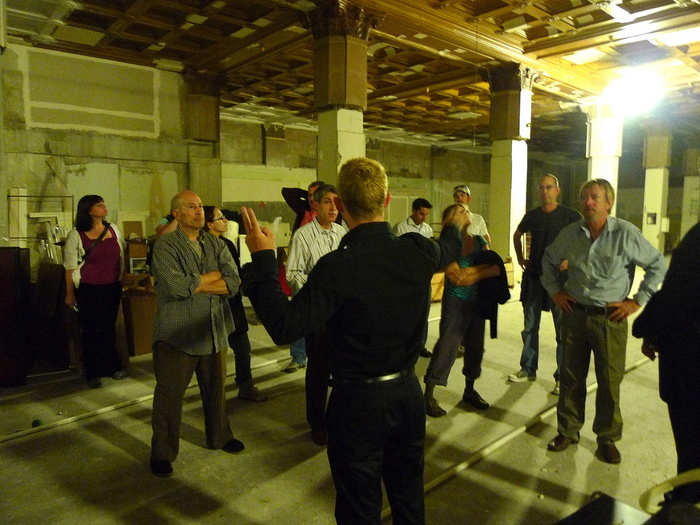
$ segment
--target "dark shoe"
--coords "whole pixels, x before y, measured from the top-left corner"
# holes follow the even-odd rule
[[[427,415],[435,418],[444,416],[447,412],[439,406],[439,405],[433,396],[429,398],[424,398],[425,404],[425,410]]]
[[[555,385],[551,392],[550,393],[555,396],[559,396],[560,394],[560,382],[557,380],[555,380]]]
[[[306,362],[301,363],[295,362],[297,361],[292,360],[282,371],[286,373],[292,373],[297,371],[298,370],[306,367]]]
[[[613,442],[609,441],[599,442],[595,454],[597,458],[604,462],[612,464],[619,464],[621,461],[621,455],[619,451]]]
[[[432,357],[432,352],[430,352],[427,348],[423,348],[419,353],[420,356],[426,358],[428,358]]]
[[[312,430],[311,434],[311,438],[314,443],[319,446],[326,446],[328,442],[328,436],[327,431],[323,430]]]
[[[166,478],[171,476],[173,472],[172,466],[170,461],[164,460],[155,460],[151,459],[150,463],[150,467],[153,474],[158,477]]]
[[[478,393],[476,390],[465,390],[463,397],[463,401],[478,410],[485,410],[490,407],[489,403],[484,400]]]
[[[251,383],[247,383],[239,386],[238,398],[244,400],[258,402],[265,402],[268,398],[262,391],[257,388]]]
[[[98,377],[94,377],[96,378],[88,379],[87,383],[89,387],[94,389],[99,388],[102,386],[101,379]]]
[[[118,380],[122,380],[129,377],[129,372],[125,369],[120,369],[115,372],[112,376],[113,379]]]
[[[569,445],[579,443],[579,435],[575,438],[570,438],[565,436],[559,433],[555,438],[550,441],[547,446],[548,450],[553,451],[559,452],[564,450],[569,447]]]
[[[244,444],[239,440],[233,438],[227,442],[222,448],[222,450],[228,453],[237,453],[241,451],[245,448]]]

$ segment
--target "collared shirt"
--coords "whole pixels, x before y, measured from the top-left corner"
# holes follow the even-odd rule
[[[470,217],[471,223],[468,227],[467,231],[469,235],[475,236],[477,235],[481,236],[485,238],[489,235],[485,221],[481,215],[468,211]]]
[[[395,225],[394,230],[395,235],[399,236],[411,232],[418,233],[427,238],[433,238],[433,231],[431,226],[425,222],[418,224],[417,225],[410,215],[406,220],[400,222]]]
[[[224,242],[209,233],[201,232],[197,241],[191,241],[179,227],[175,231],[161,236],[155,244],[152,259],[152,270],[156,281],[157,309],[154,325],[153,342],[165,342],[175,349],[190,355],[207,355],[227,350],[227,335],[235,330],[227,298],[237,294],[240,284],[240,279],[233,259]],[[220,271],[229,291],[229,296],[194,292],[201,282],[201,275],[216,270]]]
[[[257,314],[276,344],[285,344],[327,327],[331,343],[329,347],[330,368],[334,377],[340,379],[364,379],[394,373],[414,365],[424,342],[424,331],[429,305],[430,283],[433,273],[457,258],[461,250],[460,234],[453,225],[444,229],[439,243],[416,234],[394,237],[387,222],[372,222],[356,226],[343,239],[339,248],[320,259],[309,276],[307,283],[291,301],[283,295],[276,280],[277,266],[273,249],[252,254],[252,262],[243,268],[245,294],[249,296]]]
[[[663,255],[644,238],[640,230],[627,221],[609,216],[599,237],[593,241],[584,219],[564,227],[552,244],[546,248],[542,263],[541,282],[551,297],[562,290],[558,280],[560,263],[564,259],[568,260],[568,276],[563,289],[575,298],[577,302],[585,305],[604,306],[610,303],[624,300],[630,291],[634,275],[635,266],[641,266],[645,271],[644,278],[634,299],[641,305],[645,304],[661,283],[665,274],[666,266]]]
[[[298,229],[293,235],[286,267],[286,278],[294,295],[304,286],[311,271],[322,256],[338,248],[342,238],[346,233],[346,229],[333,221],[329,229],[324,229],[316,219]]]

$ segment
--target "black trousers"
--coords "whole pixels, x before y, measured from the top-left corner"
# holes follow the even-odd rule
[[[249,340],[247,331],[242,332],[232,332],[228,337],[228,344],[232,349],[234,354],[235,372],[235,381],[239,385],[247,383],[252,380],[251,361],[251,345]]]
[[[88,380],[98,377],[107,377],[123,367],[116,349],[115,340],[115,324],[121,296],[121,282],[116,282],[108,285],[93,285],[85,283],[81,283],[77,291],[78,316],[81,330],[81,341],[85,371]]]
[[[306,337],[306,346],[307,362],[305,382],[306,398],[306,408],[307,420],[312,431],[326,431],[326,409],[330,374],[329,363],[329,341],[327,331]]]
[[[328,456],[336,491],[335,517],[339,525],[380,524],[382,501],[381,483],[383,478],[393,515],[393,524],[423,525],[425,521],[423,486],[425,415],[422,392],[417,378],[412,375],[390,382],[371,384],[334,385],[329,401],[328,416]]]
[[[700,468],[700,418],[700,408],[696,402],[685,402],[681,401],[668,403],[668,408],[678,457],[677,470],[679,474],[694,469]],[[700,481],[674,490],[675,496],[688,501],[700,502]]]

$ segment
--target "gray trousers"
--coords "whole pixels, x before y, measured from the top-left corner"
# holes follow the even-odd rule
[[[446,386],[450,371],[455,361],[458,347],[463,341],[465,347],[463,373],[467,381],[474,381],[481,375],[481,367],[484,351],[484,338],[485,320],[478,315],[475,301],[466,301],[445,293],[443,296],[441,317],[439,329],[439,338],[435,345],[431,359],[424,377],[424,382],[439,385]]]
[[[159,342],[154,347],[153,360],[156,383],[153,403],[152,420],[153,433],[151,459],[173,461],[177,456],[179,448],[179,434],[181,421],[183,396],[193,374],[196,371],[205,417],[206,444],[210,449],[221,449],[233,436],[226,413],[225,387],[226,367],[226,352],[221,352],[204,356],[192,356]]]
[[[563,313],[562,332],[564,347],[562,367],[560,371],[560,395],[557,408],[558,428],[559,433],[574,439],[585,421],[586,380],[592,351],[598,387],[596,393],[596,410],[593,427],[599,442],[620,440],[622,435],[622,418],[620,408],[620,385],[624,375],[628,326],[627,320],[616,322],[608,320],[604,314],[591,314],[575,309],[572,313]]]

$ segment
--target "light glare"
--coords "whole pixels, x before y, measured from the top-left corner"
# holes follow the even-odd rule
[[[663,98],[664,92],[663,80],[657,73],[647,70],[628,71],[624,76],[614,80],[605,88],[602,96],[604,101],[614,108],[616,112],[626,116],[638,115],[649,111]]]

